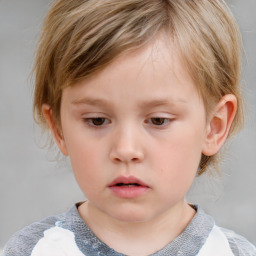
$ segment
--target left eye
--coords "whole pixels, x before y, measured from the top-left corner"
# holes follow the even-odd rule
[[[149,119],[149,123],[150,123],[157,126],[162,126],[170,122],[170,119],[166,118],[156,117],[152,118]]]

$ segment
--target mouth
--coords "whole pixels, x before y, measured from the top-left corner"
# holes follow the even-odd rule
[[[121,176],[117,178],[110,184],[109,183],[109,187],[115,187],[113,186],[120,187],[148,187],[149,189],[149,186],[145,183],[135,177],[131,176],[127,177],[123,176]]]
[[[129,177],[121,176],[116,179],[108,186],[111,191],[112,191],[114,195],[120,198],[127,199],[134,199],[139,197],[147,193],[150,189],[149,185],[132,176]]]
[[[116,186],[121,187],[135,187],[142,186],[140,184],[136,183],[127,183],[129,184],[123,183],[117,183]]]

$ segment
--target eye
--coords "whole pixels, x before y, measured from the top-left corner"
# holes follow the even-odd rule
[[[102,126],[108,124],[110,121],[108,119],[101,117],[98,117],[94,118],[85,118],[84,121],[90,125],[93,126],[97,127],[98,126]]]
[[[169,123],[170,121],[170,119],[169,118],[153,117],[154,118],[150,118],[148,122],[154,125],[159,126],[163,126]]]

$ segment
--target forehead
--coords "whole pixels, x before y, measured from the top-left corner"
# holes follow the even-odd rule
[[[76,102],[83,101],[83,98],[87,98],[87,102],[100,102],[95,98],[110,98],[114,101],[116,99],[121,99],[126,100],[126,98],[137,99],[143,101],[148,98],[154,98],[154,102],[161,101],[186,102],[188,98],[192,95],[198,96],[194,83],[188,72],[184,63],[180,57],[177,47],[172,43],[170,39],[163,35],[160,35],[145,46],[139,49],[129,51],[116,58],[110,64],[100,71],[88,78],[64,90],[63,95],[69,94],[71,102]],[[91,96],[92,100],[89,99]]]

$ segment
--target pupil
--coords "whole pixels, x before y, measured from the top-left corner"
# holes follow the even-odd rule
[[[92,121],[94,125],[98,126],[103,124],[105,120],[105,118],[94,118]]]
[[[152,118],[152,123],[156,125],[162,125],[163,124],[165,119],[163,118]]]

